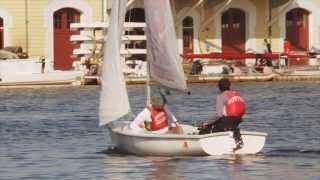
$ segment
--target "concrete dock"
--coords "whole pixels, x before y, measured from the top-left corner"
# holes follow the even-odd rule
[[[5,78],[0,81],[0,88],[30,87],[42,87],[65,86],[82,86],[84,85],[81,79],[81,72],[75,71],[69,71],[63,72],[54,72],[42,74],[23,75],[19,75]],[[187,82],[188,84],[197,83],[214,83],[218,81],[222,78],[228,78],[234,82],[254,82],[277,81],[320,81],[320,69],[315,71],[303,71],[292,73],[282,73],[262,74],[262,73],[234,75],[223,75],[219,74],[213,75],[190,75],[186,76]],[[146,77],[140,77],[126,76],[126,83],[129,85],[146,84]]]
[[[39,87],[46,86],[67,86],[80,85],[80,81],[81,77],[84,74],[80,71],[54,71],[52,72],[44,73],[22,74],[17,73],[17,74],[2,75],[0,78],[1,78],[0,84],[0,88],[19,87],[32,87],[41,86]]]

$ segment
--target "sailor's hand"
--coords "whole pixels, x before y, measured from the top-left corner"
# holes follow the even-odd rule
[[[183,134],[183,129],[178,122],[175,122],[171,125],[175,125],[170,128],[170,133],[177,134]]]
[[[204,123],[200,124],[198,127],[197,125],[198,129],[198,130],[205,129],[207,129],[209,125],[209,123]]]
[[[150,131],[151,131],[151,124],[147,122],[144,122],[144,128]]]
[[[181,125],[177,122],[172,122],[171,125],[171,127],[179,127]]]
[[[203,123],[202,125],[206,127],[210,124],[208,123]]]
[[[200,127],[205,123],[200,122],[197,122],[192,125],[196,127]]]

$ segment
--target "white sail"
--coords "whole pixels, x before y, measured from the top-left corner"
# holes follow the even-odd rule
[[[126,8],[127,0],[113,0],[112,3],[112,7],[111,18],[107,37],[105,39],[106,44],[104,48],[104,54],[101,85],[102,87],[100,95],[99,118],[100,120],[99,125],[102,126],[107,124],[112,121],[116,120],[125,115],[130,111],[130,107],[128,99],[127,91],[122,69],[121,63],[120,50],[120,40],[123,30],[123,26],[125,19]]]
[[[147,47],[147,59],[149,63],[150,71],[151,78],[157,81],[161,84],[168,87],[175,89],[182,90],[186,90],[187,88],[183,70],[182,65],[182,61],[179,55],[177,47],[177,42],[174,24],[169,0],[144,0],[144,5],[146,17],[146,25]]]

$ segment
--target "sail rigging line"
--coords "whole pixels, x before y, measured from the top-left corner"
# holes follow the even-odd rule
[[[175,22],[177,22],[176,26],[177,28],[179,24],[183,19],[184,18],[188,16],[191,16],[192,12],[197,9],[200,5],[203,5],[203,2],[206,0],[199,0],[199,1],[194,4],[196,5],[194,5],[190,8],[186,10],[181,14],[179,13],[180,15],[175,18]]]
[[[150,85],[151,81],[150,72],[150,63],[149,65],[148,61],[146,61],[147,65],[147,74],[146,79],[147,77],[146,82],[146,107],[150,105],[151,103],[151,90]]]
[[[216,19],[218,15],[230,5],[233,1],[234,0],[225,0],[220,3],[224,2],[224,4],[223,4],[219,7],[218,8],[216,11],[212,16],[211,14],[211,17],[207,19],[204,20],[206,21],[199,23],[201,24],[198,31],[198,39],[201,39],[201,32],[203,32],[208,25],[215,19]],[[204,52],[202,47],[201,45],[201,41],[198,41],[199,48],[201,53],[203,53]]]

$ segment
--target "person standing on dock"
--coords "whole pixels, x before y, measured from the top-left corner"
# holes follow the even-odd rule
[[[265,55],[267,53],[272,53],[272,51],[270,41],[269,43],[267,39],[264,39],[263,45],[264,47],[264,51]]]
[[[259,54],[258,52],[257,57],[256,65],[263,66],[272,66],[272,60],[269,59],[265,57],[262,57],[268,54],[272,53],[271,46],[271,45],[268,41],[267,39],[264,39],[262,46],[262,53],[264,54]]]
[[[216,102],[216,112],[217,120],[206,123],[199,127],[199,134],[203,134],[210,133],[228,131],[233,131],[233,135],[237,145],[236,149],[241,148],[243,144],[239,128],[238,127],[242,120],[243,115],[245,114],[246,108],[245,102],[239,92],[230,89],[231,84],[229,80],[225,78],[218,81],[218,87],[221,93],[217,95]]]
[[[264,54],[271,54],[272,53],[271,44],[267,39],[264,39]],[[267,58],[266,59],[266,65],[268,66],[272,66],[272,60]]]
[[[284,41],[283,48],[284,52],[283,52],[286,57],[285,60],[285,66],[287,67],[289,64],[289,59],[288,57],[291,50],[291,44],[290,42],[286,37]]]

